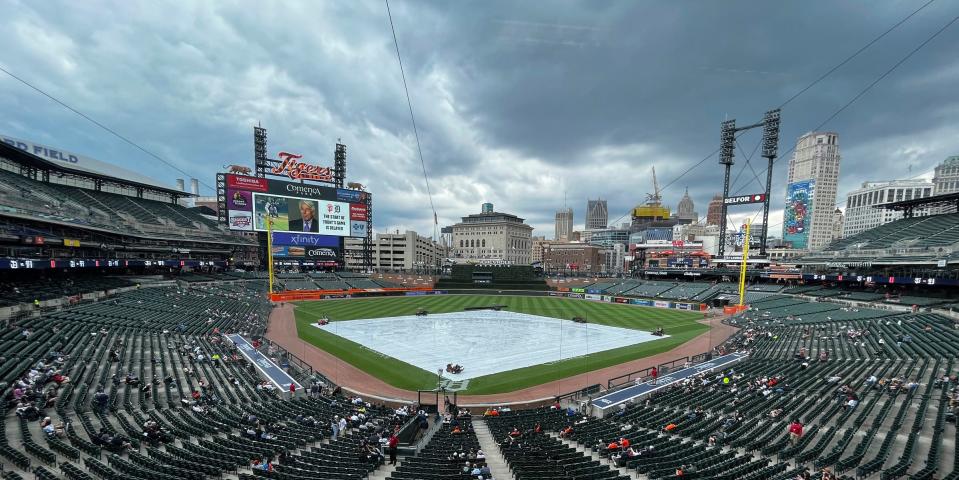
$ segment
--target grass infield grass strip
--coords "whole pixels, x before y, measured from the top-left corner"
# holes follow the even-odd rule
[[[505,304],[510,311],[570,320],[576,316],[584,317],[591,323],[649,331],[662,327],[670,337],[663,339],[568,359],[550,364],[542,364],[471,379],[466,394],[489,394],[510,392],[668,351],[708,330],[707,326],[697,323],[702,313],[548,297],[461,295],[438,295],[414,297],[388,297],[298,302],[295,313],[299,337],[393,386],[407,390],[430,389],[436,387],[436,373],[426,371],[310,325],[326,315],[333,322],[414,314],[420,307],[432,313],[460,312],[466,307]],[[560,385],[562,393],[586,386],[582,385]],[[538,341],[557,341],[544,337]],[[414,335],[422,332],[409,332]]]

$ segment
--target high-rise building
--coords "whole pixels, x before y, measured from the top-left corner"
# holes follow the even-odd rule
[[[573,212],[572,208],[566,208],[556,212],[555,219],[555,240],[570,240],[573,229]]]
[[[452,251],[455,258],[516,265],[530,265],[532,246],[531,234],[533,227],[524,223],[524,219],[511,214],[494,211],[492,204],[484,204],[482,213],[462,217],[462,221],[452,226]]]
[[[709,203],[707,212],[706,225],[720,225],[722,220],[722,215],[723,197],[720,195],[715,195]]]
[[[549,241],[543,236],[532,236],[531,239],[531,263],[534,264],[542,262],[543,258],[543,252],[545,244]]]
[[[836,207],[833,218],[831,242],[834,241],[839,240],[843,238],[843,233],[845,218],[844,214],[842,210]]]
[[[939,195],[959,192],[959,156],[950,156],[935,168],[934,176],[932,181],[934,185],[933,195]],[[956,206],[937,207],[933,213],[952,213],[957,211]]]
[[[695,210],[695,205],[689,195],[687,186],[684,194],[677,207],[676,216],[677,218],[687,220],[698,221],[698,214]]]
[[[847,193],[845,217],[842,236],[846,238],[890,222],[903,218],[903,212],[884,209],[875,207],[881,204],[932,196],[933,182],[918,179],[913,180],[873,181],[863,182],[860,188]],[[916,210],[915,215],[922,215],[927,213],[921,210]]]
[[[608,208],[607,201],[603,199],[599,199],[595,200],[588,200],[586,214],[585,225],[585,229],[590,230],[603,229],[607,228],[608,216]]]
[[[959,192],[959,156],[950,156],[935,168],[932,182],[934,186],[933,194],[936,195]]]
[[[792,243],[794,248],[815,251],[820,250],[831,242],[841,157],[839,151],[838,134],[834,132],[809,132],[798,139],[796,148],[788,164],[786,207],[784,212],[783,233],[784,240]]]

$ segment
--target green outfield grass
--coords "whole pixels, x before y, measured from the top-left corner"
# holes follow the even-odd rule
[[[591,323],[649,331],[662,327],[670,337],[631,346],[601,352],[550,364],[543,364],[470,379],[468,394],[488,394],[509,392],[636,359],[668,351],[708,330],[706,326],[695,322],[703,316],[696,312],[652,308],[551,297],[524,297],[469,295],[439,295],[416,297],[397,297],[299,302],[295,311],[299,337],[396,387],[411,390],[435,388],[436,374],[373,351],[353,342],[311,326],[317,319],[326,316],[333,321],[412,315],[421,307],[432,313],[461,312],[465,307],[506,304],[511,311],[569,320],[576,316],[585,317]]]

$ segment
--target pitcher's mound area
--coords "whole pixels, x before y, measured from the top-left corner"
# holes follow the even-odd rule
[[[535,365],[554,362],[665,338],[639,330],[604,325],[578,323],[536,315],[505,311],[484,310],[446,313],[417,316],[413,315],[334,322],[321,326],[313,322],[315,327],[365,346],[370,349],[430,372],[444,369],[448,363],[463,365],[464,370],[461,374],[444,373],[445,377],[458,380],[470,379]]]

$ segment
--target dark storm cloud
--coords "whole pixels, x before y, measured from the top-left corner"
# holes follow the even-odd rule
[[[673,208],[687,186],[702,216],[712,195],[721,189],[721,172],[714,157],[679,181],[675,178],[718,146],[719,122],[728,117],[750,124],[920,5],[916,2],[614,2],[427,2],[394,0],[391,4],[440,224],[450,224],[487,201],[530,220],[540,234],[551,235],[553,212],[567,201],[581,226],[587,198],[607,197],[613,221],[652,190],[651,169],[654,165],[667,203]],[[271,154],[280,148],[300,152],[321,164],[327,161],[338,138],[349,146],[350,177],[369,185],[378,200],[376,228],[398,227],[432,232],[432,220],[384,4],[373,2],[274,4],[183,2],[165,4],[11,3],[0,25],[1,64],[127,135],[210,185],[221,164],[251,162],[251,126],[260,120],[270,131]],[[948,30],[823,129],[839,132],[843,156],[840,195],[863,181],[906,177],[925,171],[959,148],[954,86],[959,79],[959,63],[950,49],[959,37],[959,28]],[[171,184],[180,174],[136,151],[10,79],[0,78],[0,132],[59,146],[133,168]],[[956,5],[940,0],[784,109],[781,152],[791,147],[797,137],[821,122],[958,12]],[[786,157],[774,169],[773,202],[783,197]],[[756,132],[742,136],[737,170],[759,140]],[[747,168],[733,190],[747,193],[760,189]],[[763,180],[764,161],[757,156],[751,162]]]

